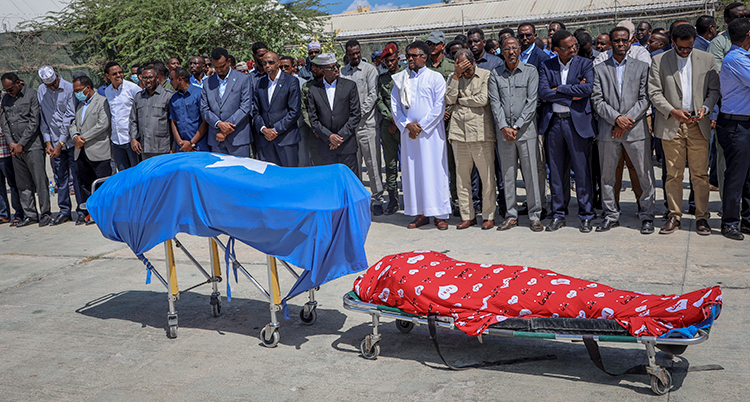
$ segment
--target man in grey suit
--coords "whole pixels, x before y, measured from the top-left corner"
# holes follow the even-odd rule
[[[0,114],[0,124],[2,132],[10,149],[16,182],[20,195],[20,200],[25,217],[16,227],[22,227],[38,222],[40,226],[46,226],[51,222],[50,209],[50,197],[48,189],[49,184],[45,168],[45,158],[40,127],[40,109],[36,91],[24,85],[15,73],[4,73],[1,78],[3,89],[6,93],[2,98],[2,108]],[[39,197],[40,215],[37,211],[34,187]]]
[[[109,139],[111,130],[111,112],[107,98],[97,93],[90,78],[84,75],[76,78],[73,83],[73,89],[80,100],[74,120],[69,128],[69,133],[75,144],[74,155],[78,169],[78,178],[81,188],[81,204],[85,203],[92,192],[92,184],[96,179],[112,175],[110,160],[111,156],[111,147]],[[94,223],[87,211],[83,209],[76,222],[77,225]]]
[[[201,100],[201,115],[208,124],[208,144],[213,152],[228,154],[236,156],[252,157],[250,145],[252,141],[250,118],[252,114],[253,100],[253,86],[250,76],[231,69],[228,52],[223,48],[216,48],[210,53],[215,73],[203,81]]]
[[[169,153],[172,148],[172,142],[173,138],[169,121],[171,98],[174,93],[158,83],[158,74],[156,68],[152,66],[148,66],[143,69],[142,78],[145,88],[134,97],[130,115],[130,130],[131,146],[134,152],[140,155],[143,160],[159,155]]]
[[[619,225],[620,212],[617,206],[614,188],[617,176],[616,172],[623,150],[629,155],[639,179],[642,191],[639,203],[642,235],[654,233],[654,204],[655,196],[653,167],[651,161],[650,137],[646,119],[646,112],[649,107],[647,91],[649,64],[627,56],[630,46],[630,31],[625,27],[617,26],[610,33],[613,53],[612,57],[594,67],[595,80],[591,100],[598,117],[598,144],[601,173],[602,202],[605,218],[596,231],[603,232]]]
[[[669,210],[669,219],[659,232],[663,234],[670,234],[679,228],[682,215],[683,180],[686,158],[689,165],[692,188],[695,194],[695,204],[696,232],[701,235],[709,235],[711,230],[707,220],[709,216],[707,209],[709,196],[708,173],[708,153],[711,128],[708,116],[720,97],[720,86],[716,63],[712,55],[699,50],[693,50],[694,42],[697,35],[695,28],[688,24],[676,26],[672,33],[673,48],[653,58],[648,84],[649,97],[657,111],[654,117],[654,135],[662,140],[664,151],[667,176],[665,187]]]

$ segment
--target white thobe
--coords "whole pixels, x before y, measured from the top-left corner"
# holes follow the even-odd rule
[[[391,95],[391,105],[394,121],[401,133],[401,167],[404,198],[404,210],[406,215],[414,216],[419,215],[432,216],[442,219],[447,219],[451,211],[445,128],[443,119],[445,110],[444,97],[446,90],[446,82],[441,74],[425,67],[416,72],[406,69],[394,76],[394,85]],[[415,139],[411,139],[406,125],[412,122],[419,123],[423,130]],[[402,102],[401,90],[407,90],[409,105],[407,109]],[[399,80],[399,74],[408,74],[408,78]]]

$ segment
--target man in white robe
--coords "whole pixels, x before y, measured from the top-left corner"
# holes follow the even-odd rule
[[[391,95],[391,105],[394,121],[401,133],[401,165],[405,215],[417,217],[406,227],[416,228],[429,223],[429,216],[434,217],[434,223],[441,231],[448,228],[447,220],[451,211],[445,130],[444,123],[444,97],[446,90],[446,82],[441,74],[425,67],[429,53],[429,48],[425,42],[415,41],[407,47],[406,52],[409,68],[393,76],[394,86]]]

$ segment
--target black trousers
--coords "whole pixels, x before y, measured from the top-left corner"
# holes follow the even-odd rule
[[[12,160],[15,173],[16,182],[20,196],[20,201],[26,217],[37,221],[41,216],[50,215],[50,204],[49,183],[46,171],[45,164],[46,156],[43,150],[37,149],[24,152],[17,156],[12,156]],[[37,211],[35,191],[39,199],[39,215]]]
[[[82,149],[76,162],[78,166],[78,178],[81,189],[81,203],[85,203],[91,194],[92,192],[92,184],[96,179],[112,175],[111,165],[109,159],[101,161],[93,161],[89,160],[85,152]]]
[[[319,154],[323,165],[329,165],[338,163],[346,165],[353,173],[357,174],[357,157],[356,153],[350,154],[336,154],[332,152],[327,152]]]
[[[739,225],[741,218],[750,224],[750,209],[741,201],[750,197],[750,121],[743,121],[729,120],[720,116],[717,121],[716,129],[717,139],[724,151],[726,162],[726,169],[724,174],[723,197],[722,226],[733,225]]]

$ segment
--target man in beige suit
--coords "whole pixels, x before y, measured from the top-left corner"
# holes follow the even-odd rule
[[[93,87],[93,82],[89,77],[84,75],[75,79],[73,83],[73,89],[79,101],[75,118],[69,129],[69,133],[75,144],[75,157],[78,168],[78,177],[81,188],[81,203],[85,203],[92,191],[92,184],[96,179],[112,175],[110,162],[111,154],[111,146],[109,141],[111,116],[109,104],[106,98],[98,94]],[[77,225],[94,223],[87,211],[83,209],[76,222]]]
[[[687,24],[676,26],[672,33],[673,49],[654,57],[649,77],[648,88],[649,96],[657,111],[654,118],[654,135],[662,140],[665,157],[667,173],[665,188],[669,210],[669,218],[661,229],[659,234],[670,234],[679,228],[682,215],[683,188],[682,184],[686,158],[689,165],[692,187],[695,193],[696,216],[696,232],[701,235],[709,235],[711,230],[707,220],[709,215],[707,211],[709,194],[708,175],[708,153],[711,130],[708,116],[720,97],[719,85],[719,77],[713,57],[709,54],[699,50],[692,50],[697,33],[694,27]]]

